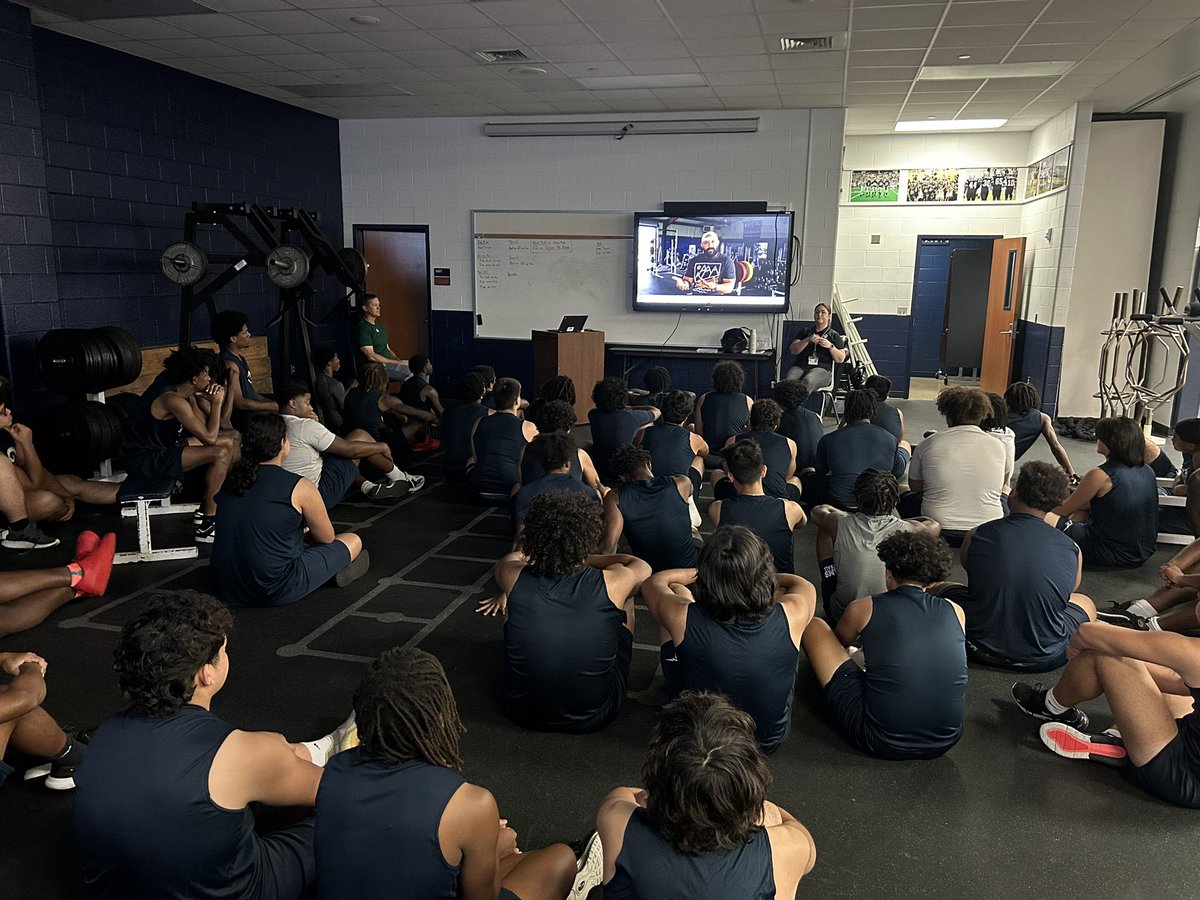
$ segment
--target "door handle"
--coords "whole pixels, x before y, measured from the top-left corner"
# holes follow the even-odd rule
[[[1015,329],[1011,329],[1007,331],[1003,331],[999,333],[1002,336],[1007,335],[1011,335],[1015,334]]]

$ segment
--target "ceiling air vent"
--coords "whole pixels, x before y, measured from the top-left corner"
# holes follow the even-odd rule
[[[781,37],[780,42],[782,51],[795,51],[829,50],[834,48],[834,39],[832,35],[813,37]]]
[[[488,63],[499,63],[522,62],[530,59],[524,52],[518,49],[508,49],[506,50],[476,51],[476,55]]]

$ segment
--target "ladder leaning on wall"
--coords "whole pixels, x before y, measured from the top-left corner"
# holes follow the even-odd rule
[[[878,372],[867,348],[868,340],[862,337],[856,325],[862,317],[854,317],[848,308],[858,298],[843,299],[836,284],[832,292],[832,313],[841,324],[843,333],[847,343],[848,358],[852,368],[855,363],[862,364],[865,376],[877,375]]]

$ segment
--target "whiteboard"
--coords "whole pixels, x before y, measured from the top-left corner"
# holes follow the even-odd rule
[[[532,330],[557,328],[564,315],[588,315],[587,328],[605,332],[605,343],[689,347],[716,347],[724,330],[739,325],[756,328],[762,337],[774,331],[766,314],[656,313],[632,311],[633,278],[633,212],[477,211],[473,213],[473,267],[476,337],[529,340]]]

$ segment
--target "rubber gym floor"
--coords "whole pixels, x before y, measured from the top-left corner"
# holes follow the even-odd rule
[[[940,760],[898,763],[875,760],[846,747],[831,729],[810,670],[802,660],[796,686],[791,736],[771,760],[772,798],[809,826],[818,847],[817,867],[801,882],[800,895],[835,898],[1047,896],[1064,892],[1110,898],[1195,896],[1197,814],[1155,801],[1109,768],[1060,759],[1041,747],[1035,721],[1020,713],[1009,696],[1013,674],[972,665],[968,682],[966,727],[961,742]],[[447,670],[468,732],[462,740],[468,778],[491,789],[525,849],[589,834],[596,806],[610,786],[636,784],[655,709],[630,699],[615,723],[598,735],[568,736],[528,732],[509,722],[501,711],[503,652],[500,620],[478,618],[473,608],[491,592],[490,568],[511,540],[506,514],[475,505],[461,486],[443,483],[437,454],[413,467],[430,479],[421,493],[385,504],[355,498],[334,509],[335,526],[359,531],[372,556],[369,575],[345,588],[324,588],[289,608],[238,611],[229,644],[232,673],[213,710],[238,728],[278,730],[293,740],[316,738],[343,721],[364,663],[391,645],[416,644],[438,656]],[[34,650],[49,660],[47,709],[61,722],[91,727],[123,706],[110,663],[116,632],[158,590],[208,587],[206,549],[199,560],[117,566],[107,597],[71,603],[28,632],[0,639],[0,651]],[[82,893],[70,823],[71,797],[13,777],[0,791],[0,883],[4,896],[76,897]],[[66,563],[79,529],[118,530],[123,549],[137,544],[133,522],[108,511],[82,511],[73,522],[53,528],[64,546],[41,552],[0,551],[0,571]],[[1158,583],[1157,568],[1174,550],[1164,545],[1150,561],[1135,571],[1085,570],[1082,590],[1101,604],[1145,595]],[[657,634],[649,615],[640,607],[630,690],[645,688],[657,664]],[[911,436],[940,424],[930,401],[900,401]],[[796,534],[797,572],[816,581],[812,526]],[[189,537],[188,516],[156,519],[155,541],[184,543]],[[1101,462],[1090,443],[1063,441],[1080,473]],[[1102,728],[1110,722],[1102,699],[1085,707]],[[1043,441],[1026,458],[1052,459]],[[287,816],[274,811],[259,817],[268,825]]]

